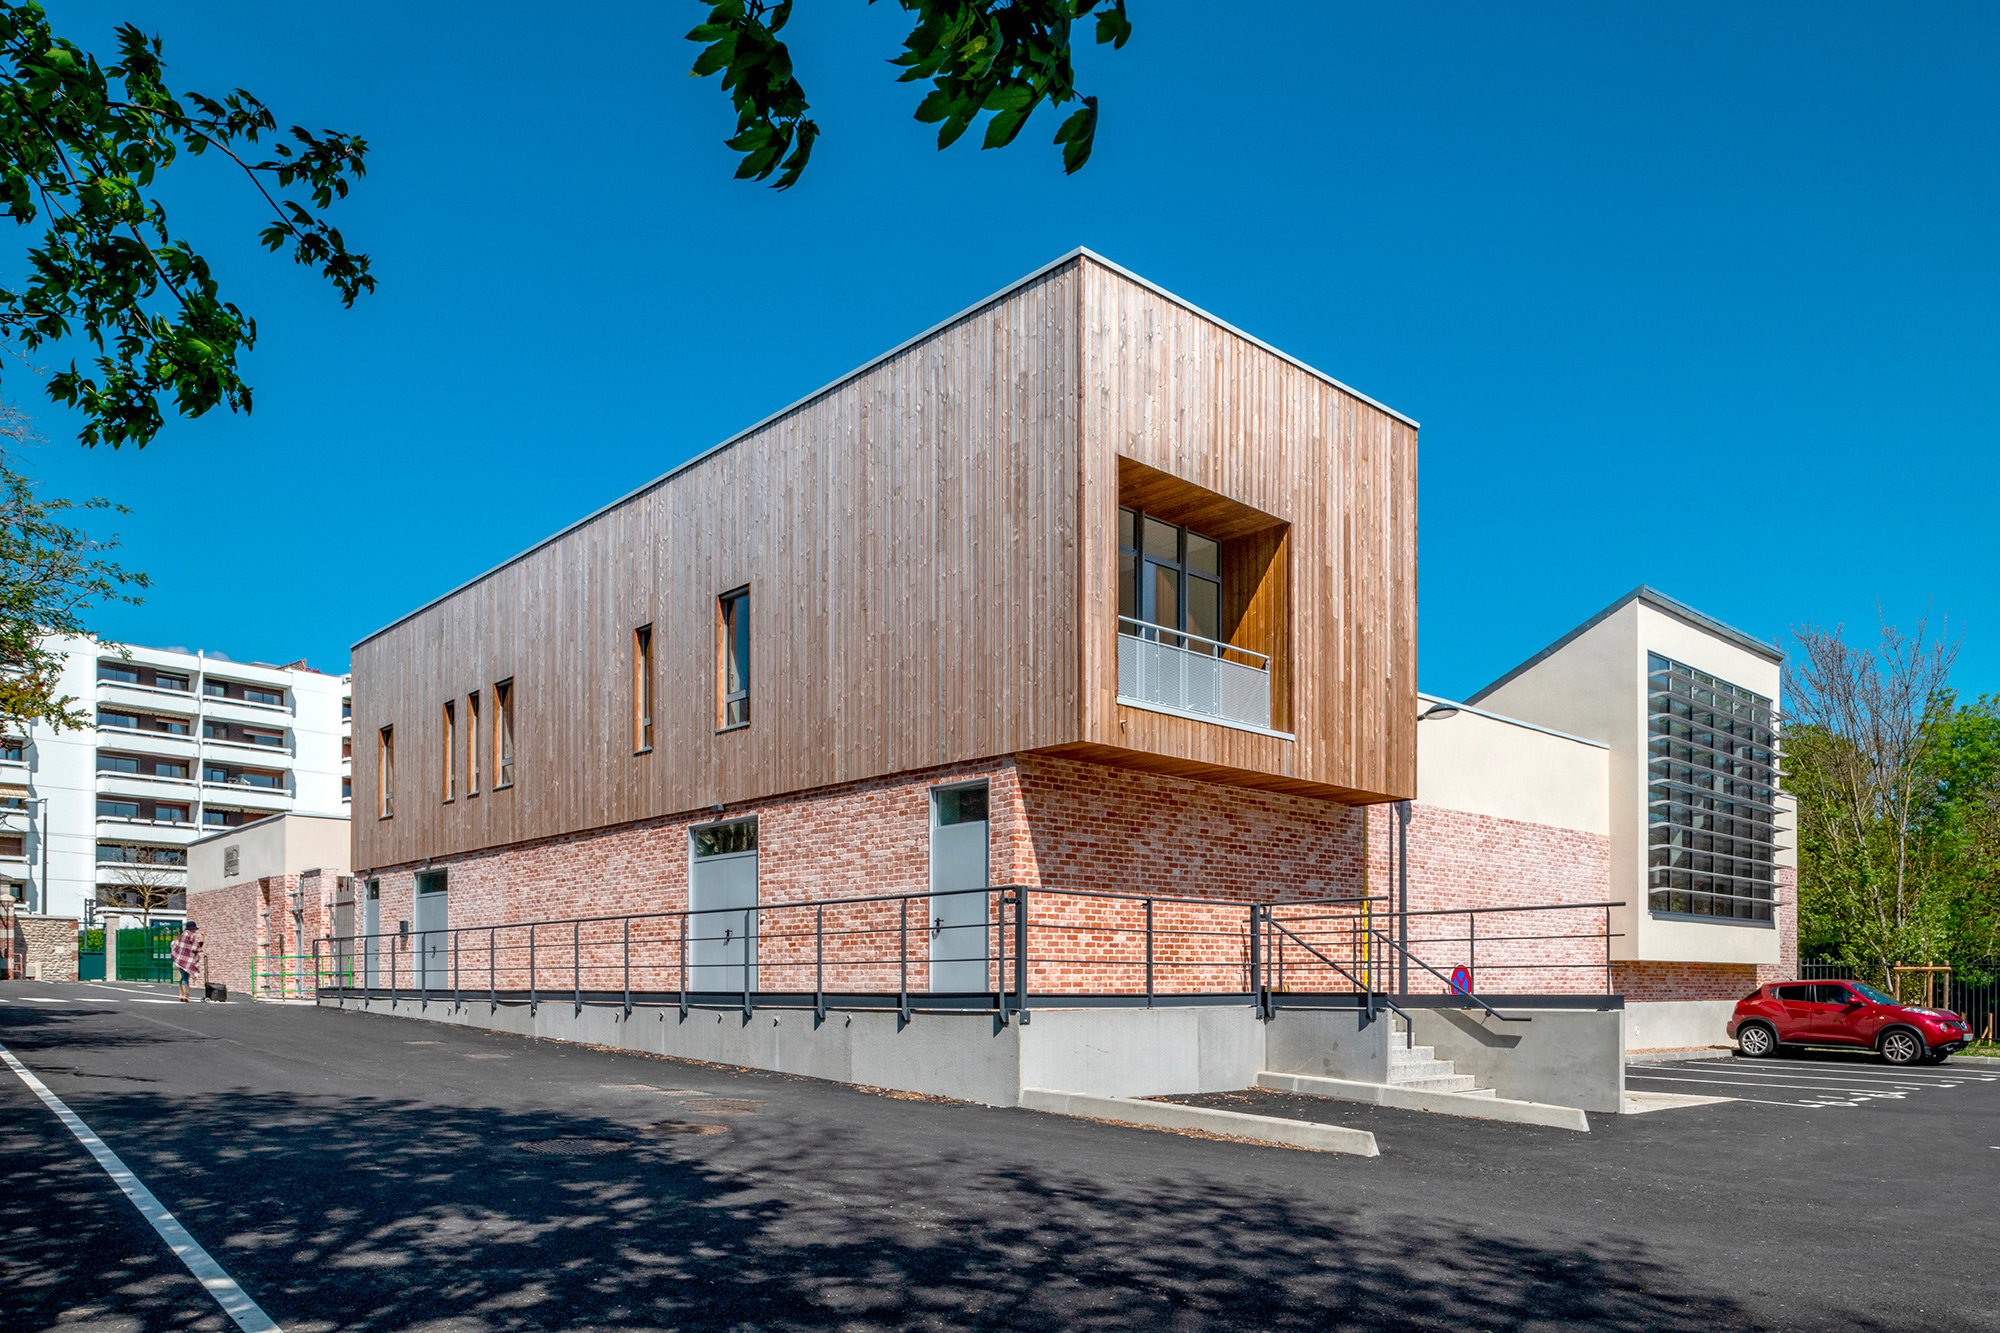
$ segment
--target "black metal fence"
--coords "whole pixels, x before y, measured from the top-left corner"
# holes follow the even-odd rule
[[[1987,959],[1931,965],[1884,965],[1853,962],[1808,962],[1800,964],[1800,977],[1807,980],[1846,980],[1867,983],[1891,994],[1904,1003],[1951,1010],[1966,1018],[1975,1036],[1982,1041],[1996,1040],[1996,1023],[2000,1023],[2000,960]]]
[[[333,938],[316,943],[313,972],[339,979],[319,994],[430,1001],[591,1005],[668,1004],[690,1009],[864,1010],[986,1012],[1025,1019],[1035,1001],[1062,1007],[1250,1003],[1266,1014],[1282,1008],[1461,1006],[1612,1003],[1609,903],[1566,903],[1394,912],[1377,899],[1319,899],[1279,904],[1006,885],[986,889],[783,902],[585,918],[453,926]],[[986,895],[966,913],[948,905],[969,895]]]

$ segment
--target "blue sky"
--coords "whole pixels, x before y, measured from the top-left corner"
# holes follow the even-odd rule
[[[50,440],[27,460],[57,494],[101,493],[129,504],[125,554],[158,581],[146,604],[100,617],[113,636],[341,670],[353,640],[1077,244],[1087,245],[1421,421],[1421,673],[1427,691],[1467,694],[1642,580],[1766,638],[1811,621],[1873,636],[1878,605],[1894,624],[1950,616],[1964,691],[2000,691],[2000,592],[1992,575],[2000,81],[1991,76],[2000,12],[1990,5],[1226,5],[1132,0],[1133,42],[1082,53],[1078,81],[1104,105],[1094,162],[1067,179],[1039,121],[1007,152],[938,151],[890,67],[902,11],[857,0],[801,0],[789,33],[823,136],[804,183],[786,195],[730,179],[729,109],[713,84],[687,78],[695,2],[557,9],[506,4],[47,3],[60,31],[100,51],[124,18],[164,36],[175,87],[250,87],[290,120],[365,134],[371,175],[335,219],[374,258],[382,289],[348,312],[314,279],[250,244],[259,215],[217,163],[197,163],[168,203],[260,326],[254,415],[176,422],[146,451],[81,451],[69,421],[16,369],[3,382]]]

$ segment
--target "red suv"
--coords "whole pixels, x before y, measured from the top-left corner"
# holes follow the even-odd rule
[[[1764,986],[1738,1002],[1727,1030],[1743,1056],[1766,1057],[1787,1046],[1875,1049],[1892,1065],[1940,1062],[1969,1043],[1970,1027],[1960,1015],[1948,1011],[1902,1005],[1892,997],[1860,982],[1783,982]]]

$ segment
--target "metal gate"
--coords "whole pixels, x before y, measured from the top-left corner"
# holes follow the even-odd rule
[[[103,927],[80,930],[78,934],[78,979],[84,981],[100,981],[105,979],[105,943]]]
[[[170,950],[181,931],[180,923],[172,922],[116,931],[116,979],[121,981],[166,982],[174,980]]]

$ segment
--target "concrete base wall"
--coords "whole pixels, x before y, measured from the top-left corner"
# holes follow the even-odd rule
[[[1361,1013],[1280,1010],[1267,1026],[1264,1071],[1374,1083],[1387,1082],[1393,1023],[1390,1012],[1381,1010],[1372,1021]]]
[[[1628,1002],[1625,1011],[1625,1042],[1627,1050],[1666,1049],[1730,1045],[1725,1026],[1734,1012],[1736,1000],[1709,1000],[1705,1001],[1668,1001]]]
[[[1249,1006],[1152,1009],[1037,1010],[1020,1034],[1021,1085],[1096,1096],[1129,1097],[1236,1090],[1253,1085],[1266,1052],[1266,1032]]]
[[[1416,1045],[1433,1045],[1438,1058],[1453,1061],[1458,1073],[1475,1075],[1477,1087],[1493,1088],[1499,1097],[1621,1114],[1624,1106],[1624,1015],[1618,1011],[1548,1010],[1521,1011],[1530,1022],[1502,1022],[1476,1010],[1417,1009],[1409,1011]]]

